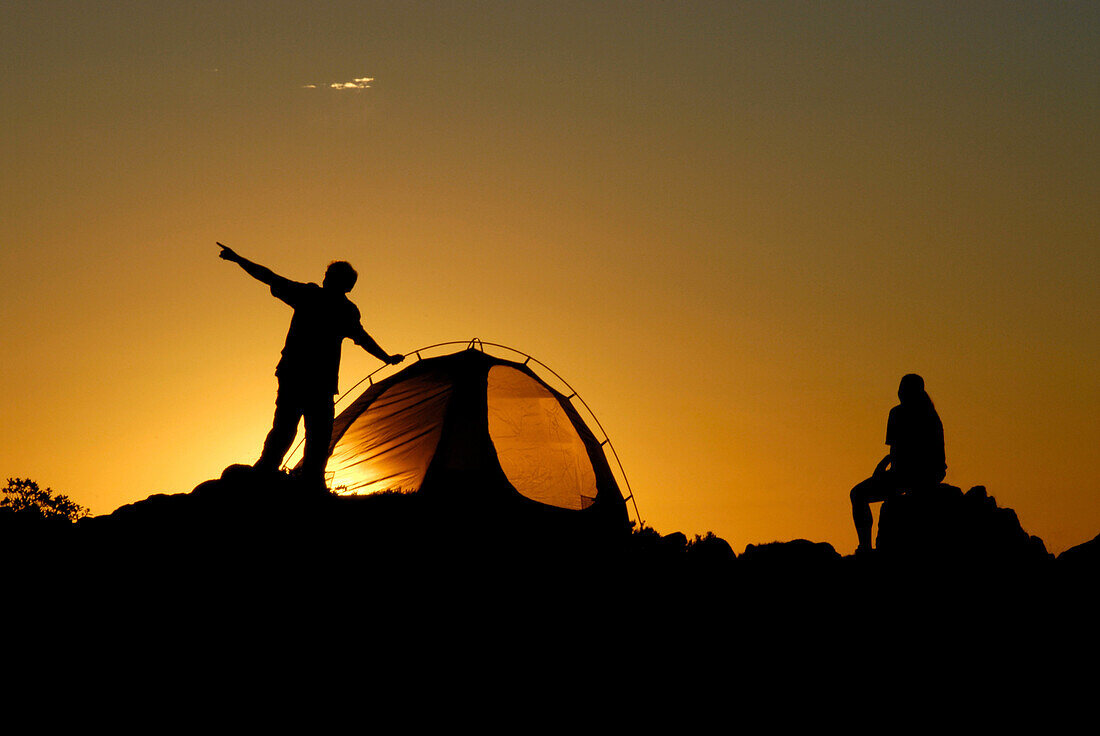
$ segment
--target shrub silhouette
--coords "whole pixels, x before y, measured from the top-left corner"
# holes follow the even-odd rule
[[[73,501],[64,494],[57,493],[49,488],[42,489],[35,481],[25,478],[7,478],[7,486],[3,490],[3,498],[0,498],[0,508],[10,508],[17,512],[36,510],[43,517],[60,517],[72,522],[89,515],[88,509]]]

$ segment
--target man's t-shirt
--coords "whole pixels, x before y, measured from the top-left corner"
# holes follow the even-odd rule
[[[944,478],[946,469],[942,423],[932,407],[927,410],[899,405],[890,410],[888,420],[886,438],[886,444],[891,446],[891,469],[904,476],[916,479],[938,482]]]
[[[363,332],[358,308],[344,294],[326,290],[314,283],[301,283],[281,278],[271,285],[271,294],[293,307],[294,312],[276,373],[282,384],[291,384],[300,389],[338,393],[338,373],[343,339]]]

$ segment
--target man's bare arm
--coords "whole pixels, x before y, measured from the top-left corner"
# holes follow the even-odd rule
[[[354,342],[362,347],[368,352],[380,360],[389,364],[396,365],[404,360],[404,356],[399,354],[392,355],[383,350],[378,344],[361,326],[358,333],[350,337]]]
[[[266,267],[260,265],[250,261],[241,256],[231,249],[218,242],[217,245],[222,249],[218,256],[225,260],[237,263],[247,273],[254,278],[270,286],[275,284],[276,282],[285,280]]]

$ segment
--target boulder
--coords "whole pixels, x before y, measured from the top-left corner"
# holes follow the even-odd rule
[[[1094,574],[1100,567],[1100,534],[1091,540],[1066,550],[1057,557],[1057,564],[1060,569],[1067,572],[1078,572]]]
[[[965,493],[958,487],[942,484],[936,487],[901,495],[884,502],[880,513],[879,529],[876,546],[880,556],[893,560],[918,563],[1007,567],[1046,563],[1053,559],[1040,538],[1028,534],[1022,527],[1014,510],[999,507],[983,486],[975,486]]]
[[[706,536],[697,536],[695,540],[687,545],[687,555],[692,564],[706,568],[720,568],[732,564],[736,559],[736,555],[728,542],[708,531]]]
[[[829,543],[813,542],[803,539],[784,542],[774,542],[757,545],[751,544],[747,546],[743,554],[738,558],[743,566],[762,569],[813,572],[836,562],[841,557]]]

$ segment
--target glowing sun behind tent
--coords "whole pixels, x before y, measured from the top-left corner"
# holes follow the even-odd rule
[[[445,410],[452,391],[452,385],[436,371],[396,383],[383,392],[361,413],[344,416],[336,424],[334,435],[342,430],[342,435],[335,445],[327,467],[334,474],[331,486],[336,492],[363,494],[386,490],[415,491],[420,487],[441,435]],[[354,403],[349,411],[355,412],[358,406]]]

